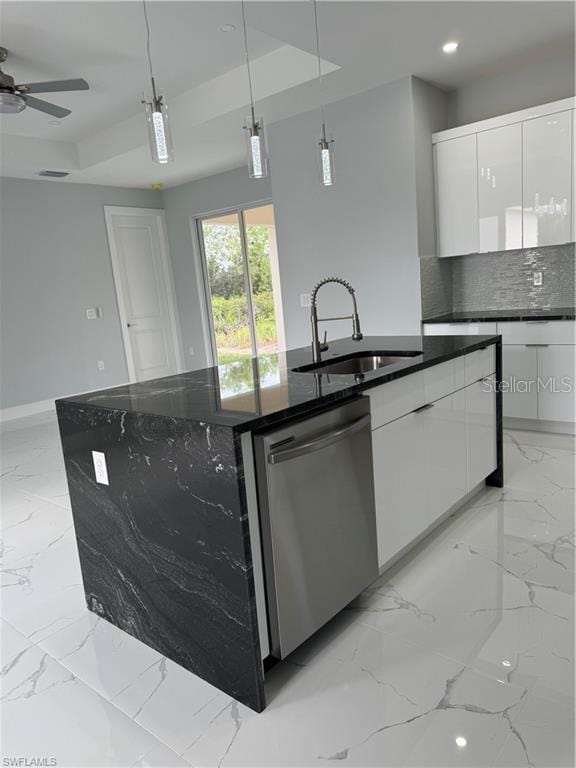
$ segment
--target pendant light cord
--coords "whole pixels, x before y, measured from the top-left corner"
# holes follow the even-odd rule
[[[253,124],[255,121],[255,117],[254,102],[252,82],[249,55],[246,17],[245,0],[241,0],[242,18],[243,27],[244,45],[246,63],[248,79],[250,101],[251,107],[251,113]]]
[[[153,94],[154,99],[156,99],[155,83],[154,79],[152,63],[150,44],[150,29],[146,4],[146,0],[142,0],[143,10],[146,29],[146,42],[147,56],[149,65],[150,77],[152,82]]]
[[[324,107],[322,97],[322,86],[323,82],[321,60],[320,52],[319,33],[317,6],[317,0],[313,0],[314,19],[317,61],[319,92],[319,97],[320,109],[323,133],[323,137],[325,138],[325,126]]]

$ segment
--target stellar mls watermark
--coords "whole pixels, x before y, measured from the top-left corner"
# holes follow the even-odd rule
[[[515,376],[511,376],[497,383],[494,377],[482,380],[483,391],[488,392],[518,393],[548,392],[553,394],[560,393],[566,394],[574,392],[574,380],[571,376],[555,377],[551,376],[545,377],[538,377],[535,379],[525,379]]]

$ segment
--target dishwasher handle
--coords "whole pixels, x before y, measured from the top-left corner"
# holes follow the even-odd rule
[[[353,434],[362,430],[370,425],[370,413],[365,415],[337,429],[326,432],[311,440],[304,440],[298,443],[294,443],[288,448],[281,450],[268,453],[268,463],[273,465],[323,449]]]

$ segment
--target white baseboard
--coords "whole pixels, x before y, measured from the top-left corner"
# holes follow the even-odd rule
[[[513,417],[503,417],[503,429],[512,429],[537,432],[542,432],[560,434],[565,434],[573,436],[576,434],[576,424],[572,422],[568,422],[533,419],[528,419]]]
[[[12,420],[26,417],[43,413],[55,413],[55,398],[46,400],[29,403],[0,410],[0,422],[7,422]]]

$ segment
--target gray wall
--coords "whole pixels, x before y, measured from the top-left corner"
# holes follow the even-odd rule
[[[310,343],[309,310],[300,306],[300,293],[309,292],[317,279],[334,274],[349,280],[357,290],[360,315],[365,334],[419,333],[420,296],[417,227],[417,205],[413,111],[412,78],[407,78],[329,105],[326,109],[327,124],[336,137],[336,185],[331,188],[323,188],[319,181],[317,150],[319,115],[317,111],[301,114],[272,125],[269,130],[273,198],[275,207],[287,347],[293,347]],[[329,287],[321,296],[320,315],[348,311],[348,298],[339,287]],[[350,322],[341,322],[328,327],[329,336],[348,335]]]
[[[161,207],[161,197],[157,192],[88,185],[2,178],[0,182],[0,322],[2,337],[0,376],[0,409],[112,385],[128,380],[105,225],[103,205]],[[92,321],[86,320],[85,309],[96,306],[103,307],[103,319]],[[97,360],[104,360],[106,368],[101,373],[97,368]]]
[[[268,200],[272,197],[269,179],[261,180],[250,180],[245,166],[234,170],[165,190],[163,195],[169,243],[172,261],[182,337],[184,368],[201,368],[207,364],[202,320],[201,289],[197,283],[200,275],[197,248],[191,225],[193,217],[234,207],[241,207]],[[190,355],[190,348],[194,349],[194,356]]]
[[[414,133],[416,182],[418,251],[420,257],[434,256],[436,252],[435,179],[432,133],[445,129],[447,118],[447,94],[435,87],[417,78],[412,78],[413,119]]]
[[[568,46],[568,50],[561,50],[557,53],[545,49],[539,56],[533,55],[521,65],[507,71],[501,71],[472,80],[448,95],[448,127],[457,126],[572,96],[575,92],[574,49]]]

